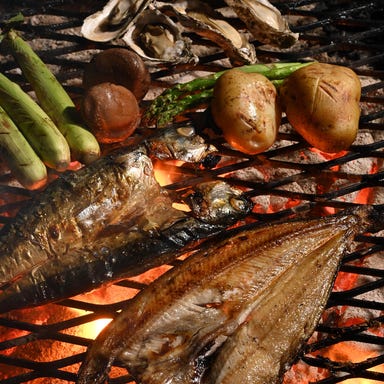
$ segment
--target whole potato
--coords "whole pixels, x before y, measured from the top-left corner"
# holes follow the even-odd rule
[[[277,96],[277,92],[275,86],[263,75],[256,73],[245,73],[238,69],[234,68],[229,70],[219,77],[214,87],[213,97],[211,103],[211,109],[213,118],[217,126],[221,129],[226,140],[232,147],[247,154],[256,154],[264,151],[270,147],[275,141],[278,129],[281,119],[281,112]]]
[[[358,77],[350,68],[324,63],[314,63],[296,71],[285,80],[279,90],[282,104],[288,120],[294,129],[312,146],[328,153],[333,153],[348,149],[355,139],[358,131],[360,112],[359,102],[361,94],[361,85]]]
[[[88,89],[85,94],[81,104],[81,109],[82,115],[89,129],[95,136],[100,143],[111,143],[123,141],[132,134],[139,124],[141,119],[140,109],[137,100],[132,92],[123,86],[107,82],[95,85]]]

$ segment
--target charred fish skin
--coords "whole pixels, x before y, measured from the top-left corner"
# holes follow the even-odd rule
[[[142,147],[131,152],[119,153],[105,157],[90,165],[75,172],[64,175],[55,181],[30,204],[25,207],[10,225],[2,230],[0,241],[0,308],[3,313],[8,309],[6,302],[12,306],[22,299],[23,293],[28,297],[37,290],[36,297],[40,296],[43,302],[50,291],[45,289],[42,280],[52,274],[58,274],[71,267],[85,268],[87,261],[92,262],[109,249],[118,248],[124,241],[125,233],[130,226],[136,225],[136,230],[140,229],[139,219],[147,214],[145,206],[141,203],[143,198],[164,200],[160,187],[153,176],[152,163]],[[163,225],[164,221],[178,219],[180,215],[170,210],[168,215],[160,218],[158,225]],[[21,288],[25,285],[33,290],[27,292]],[[66,285],[71,284],[73,280],[69,280]],[[64,288],[66,281],[61,281]],[[15,295],[21,297],[17,301]],[[15,299],[12,304],[11,297]]]
[[[123,149],[113,153],[78,171],[64,175],[55,181],[18,215],[12,223],[1,231],[0,240],[0,312],[44,304],[88,291],[110,281],[137,274],[176,258],[179,251],[189,243],[216,233],[225,226],[232,224],[249,213],[253,206],[239,191],[223,182],[212,183],[212,187],[197,187],[190,203],[192,212],[188,214],[174,208],[172,195],[159,185],[155,177],[152,160],[147,155],[149,147],[157,146],[155,155],[165,158],[185,159],[185,152],[179,149],[182,142],[185,149],[192,148],[188,161],[203,161],[205,156],[209,156],[217,149],[199,140],[194,131],[188,130],[188,136],[184,130],[172,134],[165,130],[132,150]],[[210,194],[213,189],[224,192],[221,200],[214,194]],[[200,210],[195,209],[197,196],[204,209]],[[167,144],[167,151],[162,152],[162,148]]]
[[[127,198],[133,193],[143,192],[150,190],[156,193],[157,185],[148,171],[152,168],[151,160],[144,155],[142,149],[125,155],[106,156],[95,163],[76,172],[66,174],[59,178],[20,211],[16,218],[3,228],[0,235],[0,284],[3,285],[18,278],[26,271],[31,271],[35,267],[49,260],[54,260],[60,255],[67,255],[71,247],[76,248],[83,244],[90,243],[97,238],[104,229],[105,222],[110,221],[118,223],[122,212],[126,210]],[[143,183],[137,183],[141,178]]]
[[[277,324],[281,314],[268,310],[272,307],[268,302],[271,286],[275,298],[273,303],[284,309],[284,290],[287,286],[296,295],[297,303],[307,305],[304,338],[308,336],[327,298],[342,255],[353,236],[365,227],[365,212],[359,211],[320,219],[302,220],[271,225],[259,228],[244,230],[215,244],[211,244],[188,258],[182,265],[173,268],[139,293],[128,305],[104,330],[90,347],[79,372],[78,384],[99,383],[106,379],[110,367],[115,360],[123,363],[139,382],[147,384],[169,383],[173,384],[199,382],[221,382],[220,366],[234,347],[226,352],[226,339],[243,342],[243,333],[247,331],[249,317],[257,319],[257,311],[261,311],[270,328]],[[299,300],[303,283],[292,282],[292,277],[298,269],[309,286],[314,272],[320,271],[319,263],[325,266],[322,276],[327,282],[326,287],[316,291],[320,309],[311,295],[310,299]],[[204,376],[195,369],[200,359],[216,353],[216,365]],[[279,350],[289,352],[290,358],[295,348],[290,343],[302,325],[302,321],[281,345],[273,345]],[[257,320],[250,322],[251,331],[256,333]],[[273,362],[280,363],[281,358],[272,355]],[[251,372],[252,381],[257,377]],[[265,364],[265,359],[258,362]],[[238,373],[234,370],[232,376]]]
[[[122,224],[127,225],[151,207],[136,203],[138,198],[151,200],[151,196],[165,196],[154,176],[152,160],[148,156],[149,149],[154,150],[154,155],[163,159],[174,159],[195,162],[203,161],[206,156],[210,156],[216,151],[215,147],[205,143],[193,129],[189,127],[187,136],[184,130],[165,130],[135,148],[125,148],[103,157],[91,164],[75,172],[66,173],[50,184],[45,191],[39,194],[19,212],[15,219],[1,229],[0,234],[0,287],[16,279],[24,273],[47,261],[56,259],[61,255],[67,255],[71,248],[81,248],[106,235],[110,231],[117,231]],[[192,152],[187,159],[183,156],[190,148]],[[182,145],[185,152],[177,150]]]
[[[113,230],[109,236],[105,236],[95,240],[91,248],[76,249],[63,260],[44,263],[34,268],[33,272],[28,272],[4,288],[0,296],[0,313],[7,312],[11,310],[40,305],[56,301],[88,291],[98,287],[102,284],[137,275],[155,267],[172,261],[186,251],[185,247],[200,239],[209,237],[216,234],[246,215],[251,211],[252,205],[248,199],[241,195],[240,191],[219,180],[218,182],[208,182],[197,186],[188,199],[192,201],[198,197],[199,202],[204,205],[206,213],[199,211],[200,218],[187,215],[177,210],[172,207],[173,200],[166,194],[151,195],[152,202],[151,209],[147,209],[143,217],[131,216],[137,227],[124,227],[119,246],[117,230]],[[220,198],[220,202],[211,195],[211,191],[218,189],[226,192],[226,196]],[[191,202],[192,215],[195,213]],[[221,209],[215,208],[219,202]]]

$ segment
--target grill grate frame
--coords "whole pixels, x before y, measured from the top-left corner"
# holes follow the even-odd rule
[[[229,150],[219,141],[215,142],[230,161],[212,170],[203,170],[187,167],[175,167],[174,171],[180,180],[167,187],[176,190],[186,188],[204,179],[225,177],[230,181],[245,188],[253,200],[265,196],[300,202],[292,207],[285,206],[268,213],[262,210],[252,213],[250,219],[268,222],[293,215],[322,213],[330,209],[344,209],[356,203],[348,198],[355,193],[369,190],[380,194],[384,184],[384,171],[353,173],[343,170],[344,164],[369,158],[382,165],[384,142],[382,132],[384,128],[384,39],[384,8],[380,1],[303,1],[273,2],[293,22],[293,30],[301,34],[299,47],[279,52],[256,43],[260,62],[282,61],[298,61],[312,59],[351,66],[359,76],[369,80],[362,88],[362,104],[364,108],[360,121],[360,129],[371,134],[375,138],[369,143],[353,145],[349,151],[339,157],[318,162],[304,161],[297,154],[309,149],[305,142],[291,132],[281,132],[279,139],[287,144],[257,156],[246,156]],[[338,327],[321,324],[316,331],[326,336],[317,341],[308,343],[299,358],[311,367],[318,367],[328,372],[328,377],[316,382],[321,384],[336,383],[355,377],[384,382],[384,374],[368,370],[384,363],[384,336],[373,333],[384,326],[384,302],[368,299],[360,299],[358,295],[384,289],[384,269],[362,266],[358,262],[372,257],[384,258],[384,237],[380,234],[360,235],[356,240],[359,249],[347,255],[341,268],[341,272],[371,277],[369,281],[353,289],[332,293],[328,308],[343,306],[379,310],[379,315],[352,326]],[[0,0],[1,23],[20,11],[27,17],[48,17],[58,22],[25,24],[20,28],[28,40],[45,42],[37,51],[46,63],[50,64],[58,78],[75,99],[83,94],[80,80],[84,66],[93,52],[109,47],[109,45],[89,42],[67,31],[78,31],[84,17],[105,5],[103,0],[86,0],[80,5],[73,0],[21,1],[16,4]],[[25,372],[0,381],[3,384],[32,382],[74,382],[77,376],[66,368],[80,363],[84,356],[83,352],[41,363],[31,358],[15,358],[5,352],[18,346],[24,346],[38,340],[55,340],[71,345],[86,347],[93,340],[65,333],[67,329],[105,317],[111,317],[124,306],[125,301],[104,305],[69,298],[55,305],[59,307],[76,308],[87,311],[87,314],[48,324],[35,324],[8,316],[0,317],[0,327],[22,331],[24,335],[0,341],[0,366],[26,368]],[[322,356],[321,350],[325,347],[350,340],[377,347],[382,352],[375,358],[368,357],[359,363],[340,363]],[[164,87],[171,85],[173,74],[182,76],[189,71],[208,71],[221,69],[220,60],[224,58],[223,53],[219,51],[201,58],[199,66],[184,65],[156,68],[152,70],[153,86]],[[31,193],[8,185],[9,175],[0,177],[0,197],[5,200],[0,212],[14,212],[29,197]],[[286,175],[273,174],[268,181],[239,178],[236,172],[253,167],[263,169],[267,168],[287,170]],[[317,185],[317,181],[328,182],[335,179],[344,182],[329,190],[299,191],[291,188],[293,183],[308,182]],[[0,70],[28,90],[13,61],[4,56],[0,58]],[[145,285],[130,279],[115,284],[128,289],[142,289]],[[123,375],[110,379],[111,383],[129,383],[133,378]],[[207,118],[205,112],[191,112],[188,117],[202,121]],[[1,215],[1,223],[10,219],[6,215]],[[214,0],[214,4],[219,7],[223,5],[220,0]],[[207,43],[192,36],[195,41],[203,45]],[[233,19],[233,23],[238,25],[240,21]]]

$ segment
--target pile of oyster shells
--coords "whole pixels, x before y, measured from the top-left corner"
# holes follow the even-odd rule
[[[192,32],[209,40],[222,49],[233,65],[251,64],[257,62],[255,49],[252,40],[282,48],[291,47],[298,39],[298,34],[291,31],[286,20],[279,10],[266,0],[225,0],[226,4],[245,25],[247,30],[242,31],[235,28],[227,21],[223,13],[211,7],[209,1],[193,0],[160,1],[152,0],[110,0],[103,9],[87,17],[84,21],[81,31],[83,36],[91,41],[107,42],[122,38],[125,44],[149,62],[177,63],[198,62],[198,58],[191,48],[192,42],[184,32]]]

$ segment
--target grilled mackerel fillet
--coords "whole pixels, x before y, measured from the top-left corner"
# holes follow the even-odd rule
[[[110,367],[116,361],[125,366],[138,382],[147,384],[224,383],[276,383],[305,340],[312,334],[327,301],[343,254],[354,235],[365,228],[368,212],[364,208],[352,212],[316,219],[299,220],[243,230],[236,234],[217,243],[208,245],[190,257],[181,265],[173,268],[147,287],[128,303],[127,307],[109,324],[90,347],[85,360],[80,369],[78,384],[101,383],[106,379]]]
[[[192,208],[197,218],[172,207],[174,199],[155,179],[152,161],[148,154],[148,148],[159,157],[185,159],[189,161],[201,161],[212,153],[212,149],[185,128],[181,133],[164,131],[158,136],[133,149],[114,152],[77,171],[63,175],[52,183],[23,209],[10,224],[3,228],[0,234],[0,312],[47,303],[88,291],[108,281],[112,281],[125,276],[135,275],[177,257],[177,252],[188,243],[217,232],[227,225],[231,224],[251,211],[251,204],[237,190],[222,182],[215,182],[197,189],[193,195],[206,207],[200,213]]]

